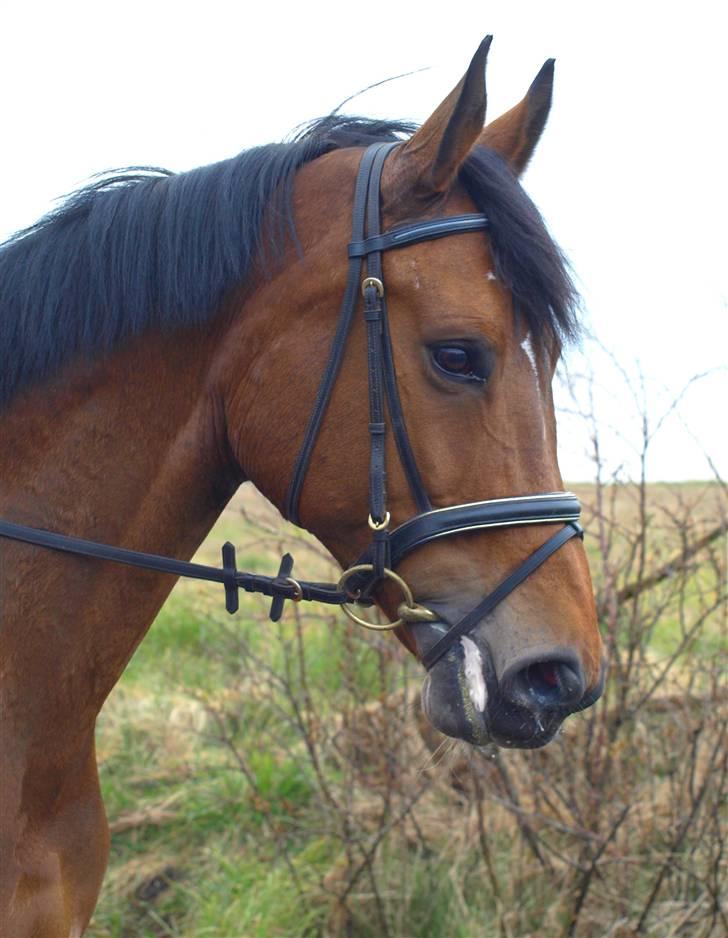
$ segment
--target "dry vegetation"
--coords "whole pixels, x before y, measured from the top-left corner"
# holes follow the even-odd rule
[[[294,607],[274,626],[260,597],[246,597],[237,618],[226,617],[220,597],[207,585],[180,583],[100,716],[98,752],[113,837],[110,869],[90,934],[96,938],[155,936],[186,938],[339,938],[627,938],[633,936],[712,938],[728,935],[728,912],[721,877],[725,870],[726,714],[725,655],[728,620],[727,561],[728,489],[724,482],[647,485],[643,473],[654,432],[642,419],[641,482],[618,482],[601,463],[597,418],[580,413],[592,429],[596,484],[576,487],[582,502],[599,617],[610,661],[607,686],[599,705],[569,719],[555,742],[539,752],[476,750],[442,737],[429,726],[419,710],[420,669],[391,636],[358,631],[330,610]],[[229,507],[200,553],[210,563],[225,538],[240,544],[239,566],[269,572],[287,549],[308,578],[335,578],[329,557],[312,540],[289,526],[254,491],[245,489]]]
[[[279,627],[266,622],[264,605],[251,597],[240,620],[224,619],[208,589],[185,585],[147,639],[148,658],[135,662],[101,720],[100,755],[114,835],[112,866],[92,935],[277,936],[596,936],[716,936],[728,933],[728,917],[720,887],[725,837],[719,820],[725,789],[725,691],[720,682],[726,621],[725,521],[726,489],[716,484],[580,487],[602,626],[609,650],[611,676],[601,704],[571,719],[555,742],[538,752],[477,751],[440,737],[427,724],[418,709],[419,673],[391,637],[358,633],[331,615],[296,608]],[[249,492],[232,505],[210,543],[242,526],[247,535],[247,561],[269,569],[273,554],[294,544],[300,568],[326,576],[328,559],[312,541],[281,526],[273,511]]]

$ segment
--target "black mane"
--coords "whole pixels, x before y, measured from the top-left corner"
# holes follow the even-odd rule
[[[299,167],[331,150],[406,137],[415,129],[409,124],[332,115],[310,125],[292,141],[253,148],[227,160],[179,174],[151,167],[133,167],[101,178],[68,197],[60,207],[0,246],[0,408],[21,390],[48,377],[73,358],[81,354],[91,359],[112,350],[120,341],[154,327],[172,329],[203,323],[217,312],[229,291],[244,282],[256,257],[268,251],[275,257],[288,237],[296,240],[290,202],[293,176]],[[498,155],[480,148],[472,153],[461,171],[461,179],[476,204],[491,220],[490,235],[497,275],[513,291],[516,307],[537,339],[546,332],[565,339],[575,334],[575,294],[561,253],[548,234],[539,213]]]

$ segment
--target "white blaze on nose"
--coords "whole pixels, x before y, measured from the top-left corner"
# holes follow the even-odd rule
[[[478,712],[484,712],[487,700],[487,690],[483,673],[483,665],[481,653],[474,641],[466,636],[462,636],[461,643],[464,654],[464,673],[469,695],[473,704]]]
[[[528,358],[530,365],[536,379],[536,389],[540,399],[542,399],[537,359],[534,349],[530,331],[528,332],[520,344],[520,346]],[[546,425],[543,411],[541,411],[541,433],[542,439],[546,440]]]

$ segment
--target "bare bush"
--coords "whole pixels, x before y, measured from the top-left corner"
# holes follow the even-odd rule
[[[246,628],[224,623],[225,639],[210,650],[229,662],[229,680],[221,692],[202,698],[210,718],[204,732],[213,737],[248,784],[250,810],[260,817],[261,837],[254,848],[285,869],[302,902],[321,911],[317,925],[304,928],[306,934],[401,936],[686,936],[706,938],[728,933],[728,918],[720,886],[726,839],[720,816],[726,781],[726,695],[721,673],[727,621],[726,556],[727,491],[723,480],[691,485],[648,485],[644,469],[654,432],[645,417],[642,430],[641,475],[634,481],[615,480],[604,470],[595,415],[585,414],[592,427],[596,484],[580,488],[599,615],[609,659],[608,682],[602,702],[573,719],[547,749],[531,752],[473,750],[442,737],[428,725],[418,705],[419,671],[391,637],[354,631],[336,618],[295,608],[278,627],[266,623],[264,608],[251,600]],[[311,539],[283,529],[271,509],[255,501],[245,512],[254,549],[267,555],[294,548],[302,569],[332,576],[329,559]]]

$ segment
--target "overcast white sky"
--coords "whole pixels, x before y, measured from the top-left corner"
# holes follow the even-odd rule
[[[246,147],[282,138],[299,123],[331,111],[342,99],[375,81],[419,68],[428,70],[363,95],[350,109],[367,114],[424,120],[460,77],[483,34],[495,34],[487,69],[490,119],[520,99],[545,58],[558,59],[554,108],[542,143],[524,182],[576,269],[589,327],[630,377],[642,373],[654,423],[693,374],[712,370],[711,376],[694,384],[657,436],[647,467],[652,480],[711,477],[704,450],[728,476],[728,238],[726,95],[728,71],[722,5],[704,0],[686,3],[630,2],[451,2],[443,6],[378,0],[326,3],[201,2],[27,2],[3,5],[0,15],[0,86],[2,90],[2,172],[0,176],[0,238],[30,223],[49,208],[54,198],[75,188],[96,171],[132,164],[161,165],[178,171],[230,156]],[[569,368],[577,375],[588,365],[595,371],[596,401],[608,469],[634,466],[634,442],[640,427],[626,379],[593,344],[585,344],[583,354],[569,355]],[[566,417],[561,424],[563,474],[569,480],[591,478],[587,427]]]

